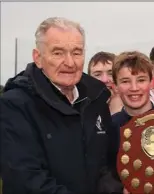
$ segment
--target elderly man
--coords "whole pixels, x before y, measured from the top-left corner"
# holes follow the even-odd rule
[[[2,113],[1,117],[2,141],[2,164],[3,194],[86,194],[104,192],[106,193],[119,192],[121,188],[118,184],[112,177],[113,174],[110,169],[114,170],[116,157],[116,130],[112,131],[111,118],[108,106],[106,102],[110,95],[108,89],[99,81],[83,73],[84,57],[84,30],[77,23],[61,18],[48,18],[40,24],[35,34],[36,40],[36,47],[32,53],[34,62],[29,64],[25,71],[21,72],[15,77],[9,80],[5,86],[4,93],[0,101]]]

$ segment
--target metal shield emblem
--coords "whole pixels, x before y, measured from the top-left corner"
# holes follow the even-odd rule
[[[141,144],[142,148],[146,155],[152,159],[154,159],[154,126],[150,126],[146,128],[145,128],[143,132],[142,133]]]

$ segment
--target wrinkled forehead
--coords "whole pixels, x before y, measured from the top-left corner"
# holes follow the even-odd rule
[[[77,29],[73,28],[64,29],[58,28],[52,28],[54,27],[51,28],[46,32],[45,37],[46,43],[48,43],[52,42],[54,44],[74,44],[82,46],[84,45],[84,37]]]

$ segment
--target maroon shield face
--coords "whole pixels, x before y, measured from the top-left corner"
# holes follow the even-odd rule
[[[120,146],[117,158],[117,169],[121,180],[127,190],[133,194],[153,194],[154,192],[154,110],[153,110],[146,113],[136,117],[134,117],[124,126],[120,129]]]

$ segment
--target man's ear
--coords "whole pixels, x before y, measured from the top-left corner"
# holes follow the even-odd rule
[[[33,60],[37,66],[37,67],[41,69],[42,67],[41,58],[41,54],[39,50],[40,49],[35,48],[34,50],[33,48],[32,54]]]

